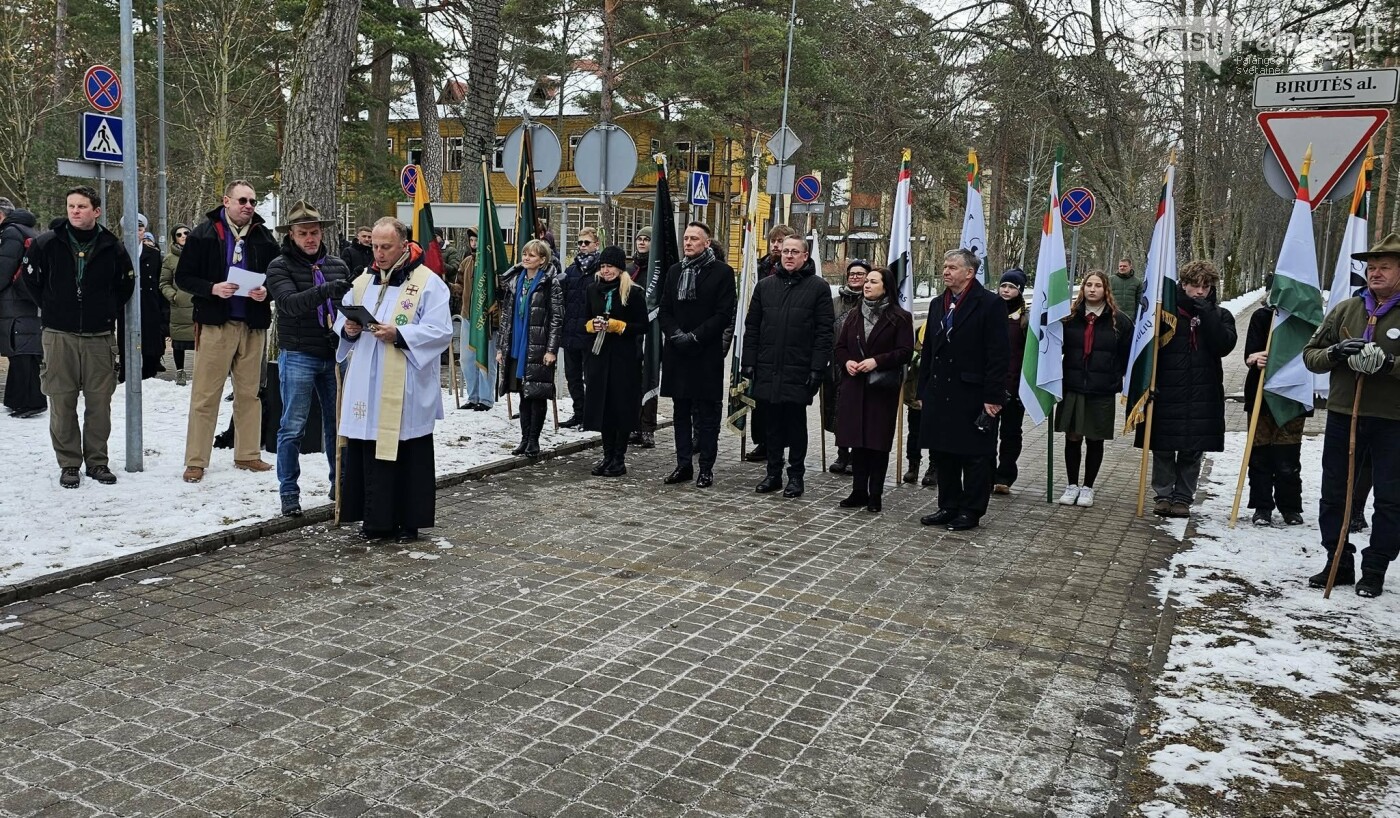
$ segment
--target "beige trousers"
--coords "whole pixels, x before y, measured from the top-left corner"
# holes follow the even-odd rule
[[[41,390],[50,398],[50,436],[60,468],[108,466],[108,441],[111,429],[111,399],[116,387],[117,340],[114,334],[79,334],[44,329],[42,335]],[[83,422],[80,428],[77,413],[78,396],[81,392],[85,404]]]
[[[249,329],[245,322],[231,320],[222,325],[200,326],[193,376],[185,455],[185,467],[208,468],[225,379],[231,374],[233,382],[233,420],[235,432],[234,460],[260,460],[261,420],[261,405],[258,393],[266,331]]]

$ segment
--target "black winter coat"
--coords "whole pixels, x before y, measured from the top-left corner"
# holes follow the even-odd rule
[[[516,366],[510,352],[516,303],[517,283],[525,268],[519,265],[512,266],[501,278],[502,298],[497,348],[505,363],[499,367],[500,377],[498,395],[519,391],[525,399],[547,399],[555,397],[555,365],[546,365],[543,360],[546,353],[558,355],[563,330],[564,302],[561,274],[552,263],[536,274],[544,276],[530,297],[525,371],[523,383],[516,377]]]
[[[672,265],[662,282],[663,289],[658,315],[663,337],[661,395],[673,398],[718,401],[724,398],[725,360],[725,335],[732,327],[737,307],[737,286],[734,269],[717,257],[698,272],[695,300],[681,302],[677,296],[681,264]],[[692,333],[697,341],[683,349],[671,339],[685,333]]]
[[[598,254],[594,253],[585,258],[577,258],[566,269],[561,282],[564,293],[564,328],[562,346],[567,349],[580,350],[591,348],[594,339],[583,328],[587,318],[595,317],[593,313],[588,312],[588,290],[593,283],[598,264]]]
[[[164,354],[169,328],[169,305],[160,289],[162,258],[160,251],[143,244],[139,261],[139,275],[138,279],[140,298],[142,355],[146,358],[158,358]],[[118,334],[124,338],[125,332],[125,312],[118,316]],[[143,364],[143,379],[155,376],[156,371],[145,369]],[[124,356],[125,345],[123,340],[121,349]]]
[[[998,436],[995,423],[980,432],[975,425],[986,404],[1005,405],[1007,401],[1005,380],[1008,364],[1008,337],[1006,309],[999,296],[985,289],[974,278],[954,311],[951,332],[944,332],[943,323],[948,303],[947,293],[934,298],[930,303],[919,372],[918,396],[923,403],[920,430],[920,445],[935,452],[966,456],[990,456],[994,454]]]
[[[341,257],[348,269],[352,279],[374,263],[372,247],[361,245],[357,242],[352,242],[344,250]]]
[[[1124,313],[1115,311],[1110,321],[1105,315],[1095,319],[1095,329],[1092,349],[1087,361],[1083,353],[1084,340],[1088,327],[1087,316],[1082,312],[1073,313],[1065,321],[1063,356],[1063,384],[1066,391],[1087,395],[1113,395],[1122,391],[1124,375],[1130,351],[1133,328],[1132,321]]]
[[[339,340],[318,315],[318,307],[323,307],[327,298],[337,304],[348,289],[345,285],[336,286],[335,282],[350,281],[349,268],[341,258],[323,253],[317,262],[326,284],[315,285],[313,264],[287,237],[283,242],[282,253],[268,265],[266,285],[271,298],[276,304],[277,340],[280,349],[308,354],[324,359],[333,359]],[[335,316],[332,308],[329,320],[334,321]]]
[[[13,210],[0,227],[0,355],[7,357],[18,355],[42,355],[41,333],[38,301],[30,292],[24,280],[21,267],[25,257],[24,243],[37,237],[36,220],[33,214],[26,210]]]
[[[1225,400],[1222,359],[1234,349],[1238,337],[1234,318],[1228,311],[1216,305],[1214,288],[1207,297],[1205,309],[1197,309],[1178,284],[1176,297],[1178,309],[1176,329],[1171,341],[1159,349],[1154,402],[1151,447],[1152,451],[1222,451],[1224,447],[1225,419],[1224,414]],[[1141,448],[1145,424],[1138,425],[1134,446]]]
[[[175,277],[177,287],[193,295],[195,323],[199,325],[221,325],[229,321],[230,300],[213,295],[212,286],[227,280],[229,264],[225,238],[227,233],[220,206],[206,214],[206,221],[193,228],[177,265]],[[278,244],[260,216],[254,212],[251,224],[245,235],[242,268],[265,274],[270,263],[280,252]],[[245,322],[250,329],[267,329],[271,324],[271,298],[260,302],[245,297],[246,313]]]
[[[42,327],[70,333],[105,333],[114,331],[116,319],[135,290],[135,273],[130,257],[115,235],[99,224],[81,287],[76,276],[76,259],[67,238],[69,223],[65,217],[50,222],[49,230],[39,235],[31,246],[30,262],[23,276],[30,293],[39,301]]]
[[[815,274],[815,265],[809,258],[804,266],[791,273],[784,270],[760,281],[746,316],[742,368],[755,372],[751,396],[762,402],[810,405],[817,386],[826,375],[834,345],[834,314],[829,284]]]
[[[593,317],[601,315],[622,322],[621,332],[606,334],[599,354],[593,354],[593,340],[584,354],[584,370],[588,385],[587,400],[583,416],[583,428],[592,431],[615,430],[628,433],[635,428],[640,411],[642,387],[641,351],[637,341],[648,329],[648,315],[645,290],[639,286],[632,286],[626,306],[622,304],[617,281],[610,283],[597,279],[588,287],[585,324],[590,324]],[[611,309],[607,308],[607,296],[612,293]],[[587,333],[588,338],[597,339],[595,334]]]

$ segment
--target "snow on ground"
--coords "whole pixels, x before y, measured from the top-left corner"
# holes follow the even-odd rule
[[[0,492],[0,584],[10,584],[128,553],[273,518],[281,514],[276,471],[256,473],[233,469],[231,450],[215,449],[203,482],[189,485],[181,480],[189,395],[188,389],[158,378],[143,381],[144,472],[125,472],[125,400],[122,386],[112,400],[113,429],[109,442],[110,465],[119,480],[115,486],[103,486],[85,477],[79,489],[59,488],[59,470],[50,443],[47,414],[26,421],[0,415],[0,437],[6,448],[5,492]],[[437,475],[442,476],[507,458],[519,439],[518,421],[508,420],[503,400],[491,412],[455,411],[452,397],[444,392],[445,419],[438,423],[434,439]],[[324,453],[302,455],[301,498],[304,509],[328,504],[328,467]],[[592,435],[568,430],[555,431],[548,422],[540,443],[546,448]],[[219,431],[230,421],[232,403],[220,401]],[[566,417],[570,402],[563,400],[559,409]],[[274,464],[276,455],[264,452],[263,459]]]
[[[1247,310],[1253,307],[1267,292],[1266,288],[1261,288],[1242,294],[1219,305],[1229,311],[1237,320]]]
[[[1156,682],[1156,718],[1144,746],[1147,768],[1156,790],[1153,800],[1138,807],[1142,815],[1161,818],[1182,816],[1335,814],[1332,809],[1345,803],[1347,815],[1395,816],[1400,801],[1400,577],[1377,599],[1362,599],[1349,587],[1339,587],[1327,601],[1305,581],[1325,563],[1316,523],[1316,501],[1320,488],[1321,437],[1305,438],[1302,454],[1306,525],[1294,527],[1256,527],[1251,524],[1246,487],[1237,529],[1227,526],[1246,435],[1233,432],[1223,453],[1212,455],[1205,499],[1193,512],[1197,535],[1177,554],[1163,584],[1177,605],[1178,620],[1163,674]],[[1186,527],[1179,521],[1164,521],[1162,527],[1180,540]],[[1365,548],[1366,536],[1353,535],[1353,544]]]

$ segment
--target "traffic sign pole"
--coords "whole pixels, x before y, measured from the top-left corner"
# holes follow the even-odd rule
[[[142,429],[142,371],[141,304],[139,280],[141,240],[137,219],[139,207],[137,168],[135,157],[136,135],[133,14],[132,0],[121,0],[120,5],[122,83],[118,87],[118,95],[122,102],[123,161],[123,195],[122,236],[135,273],[138,277],[138,285],[126,308],[126,439],[125,468],[128,473],[144,471],[144,459]],[[121,93],[120,86],[125,86],[127,93]]]

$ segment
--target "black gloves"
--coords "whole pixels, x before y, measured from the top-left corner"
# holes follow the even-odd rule
[[[1367,343],[1361,339],[1353,338],[1344,340],[1331,346],[1327,350],[1328,359],[1334,364],[1340,364],[1363,349]]]
[[[697,346],[698,342],[694,334],[690,332],[679,333],[671,337],[671,342],[678,350],[685,351],[689,351]]]
[[[809,373],[809,376],[806,382],[806,387],[810,394],[814,394],[819,390],[826,373],[822,370],[814,370]]]
[[[347,279],[338,279],[333,281],[328,281],[318,286],[319,295],[324,298],[338,301],[353,288],[351,282]]]

